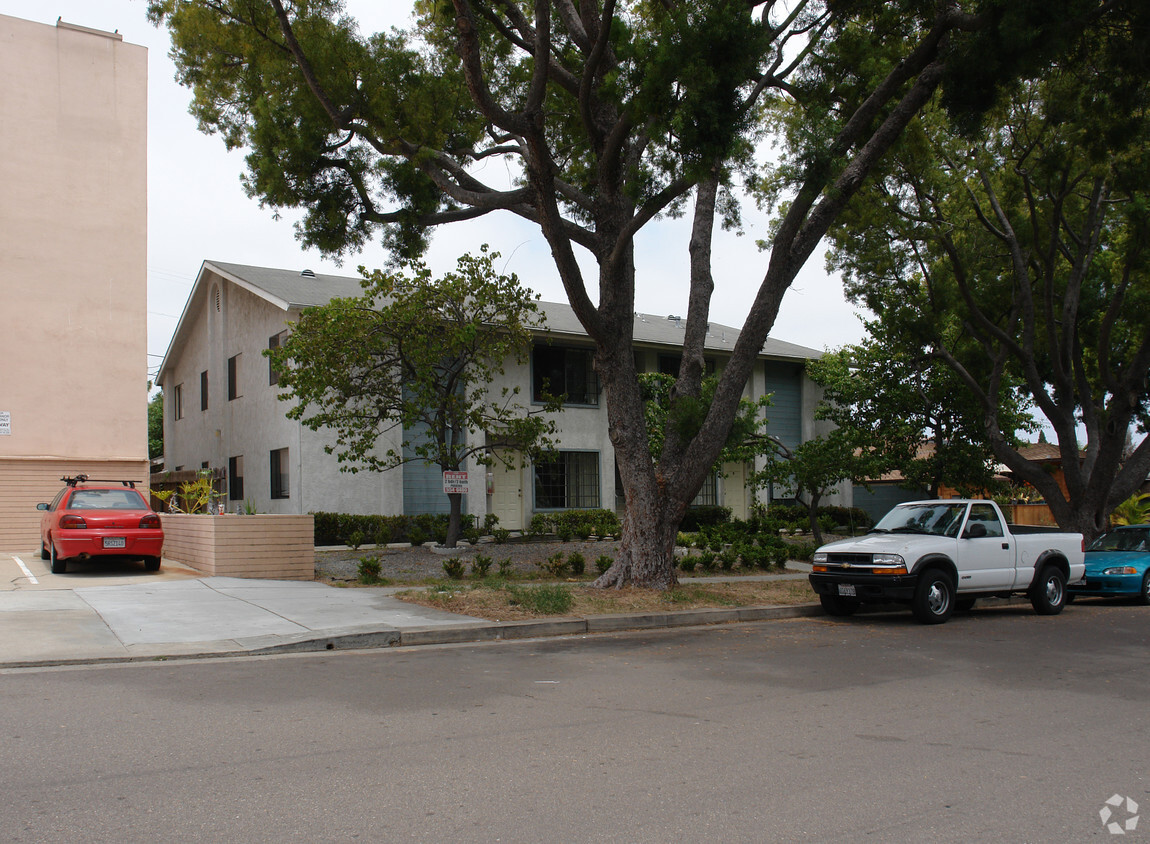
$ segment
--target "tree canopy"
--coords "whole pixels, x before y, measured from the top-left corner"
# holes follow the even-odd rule
[[[1085,30],[1127,5],[1121,0],[1010,0],[876,0],[769,2],[729,0],[575,2],[571,0],[420,2],[420,33],[360,34],[337,0],[150,0],[151,18],[169,25],[180,79],[194,90],[193,110],[206,131],[221,132],[228,145],[248,147],[247,190],[272,207],[303,208],[302,239],[334,254],[363,248],[376,233],[396,257],[409,257],[422,250],[433,227],[500,211],[539,225],[573,310],[596,347],[595,362],[607,400],[611,438],[627,504],[620,556],[599,584],[635,583],[664,588],[674,583],[673,544],[678,524],[726,442],[746,383],[787,288],[870,171],[939,88],[956,109],[978,112],[1014,77],[1068,50]],[[717,284],[753,283],[758,291],[735,347],[720,376],[704,423],[687,436],[668,435],[657,458],[650,455],[632,343],[636,277],[634,238],[652,219],[691,211],[693,232],[684,247],[690,285],[682,363],[670,401],[693,401],[701,395],[710,300]],[[762,179],[754,154],[771,115],[785,106],[811,142],[765,183],[782,199],[765,266],[752,280],[712,272],[711,243],[715,223],[737,224],[739,192]],[[598,276],[587,283],[578,251],[592,255]],[[962,98],[974,76],[981,98],[972,104]]]
[[[877,314],[883,334],[905,348],[924,350],[947,366],[960,392],[976,402],[984,435],[996,459],[1041,492],[1061,525],[1092,535],[1105,527],[1107,514],[1139,486],[1150,471],[1150,439],[1125,454],[1130,430],[1146,433],[1150,419],[1150,214],[1146,187],[1150,182],[1150,105],[1144,74],[1126,103],[1113,102],[1113,88],[1125,88],[1131,69],[1115,67],[1115,43],[1126,44],[1111,33],[1085,44],[1084,53],[1058,65],[1040,79],[1024,80],[985,117],[985,128],[974,136],[938,111],[927,111],[911,127],[880,176],[859,195],[835,231],[834,265],[843,269],[850,295]],[[1010,410],[1018,392],[1040,412],[1056,433],[1066,480],[1065,493],[1051,475],[1019,454],[1013,434],[1018,420]]]
[[[365,276],[363,295],[306,309],[281,345],[266,352],[279,372],[280,399],[295,402],[286,414],[314,430],[330,429],[336,441],[328,447],[347,471],[391,469],[412,461],[429,462],[446,471],[464,469],[469,458],[487,464],[498,449],[513,449],[529,454],[548,448],[558,402],[528,408],[518,401],[519,387],[500,383],[508,365],[526,362],[535,329],[542,324],[535,296],[514,277],[496,274],[492,261],[499,256],[484,249],[480,255],[460,257],[457,270],[436,279],[422,263],[413,262],[406,271],[375,271]],[[461,493],[451,493],[447,544],[453,546],[461,531]]]

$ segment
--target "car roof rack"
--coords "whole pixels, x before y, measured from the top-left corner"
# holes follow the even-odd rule
[[[118,483],[125,487],[135,489],[135,480],[111,479],[101,479],[91,478],[85,474],[79,474],[74,477],[62,477],[61,481],[65,482],[68,486],[75,488],[77,484],[90,482],[103,483]]]

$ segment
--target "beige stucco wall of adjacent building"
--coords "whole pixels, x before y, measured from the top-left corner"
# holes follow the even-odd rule
[[[55,495],[62,471],[147,481],[146,265],[147,261],[146,132],[147,50],[115,35],[63,24],[51,26],[0,15],[0,310],[0,548],[23,551],[36,545],[38,518],[34,505]]]

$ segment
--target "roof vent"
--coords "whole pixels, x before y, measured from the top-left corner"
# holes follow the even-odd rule
[[[305,269],[300,272],[300,277],[311,278],[316,278],[316,274],[310,269]]]

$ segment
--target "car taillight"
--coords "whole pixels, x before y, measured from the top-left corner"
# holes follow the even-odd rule
[[[86,529],[87,525],[84,519],[80,516],[72,514],[66,514],[60,518],[59,527],[62,529]]]
[[[141,518],[139,525],[140,529],[159,529],[161,526],[161,520],[157,514],[151,513]]]

